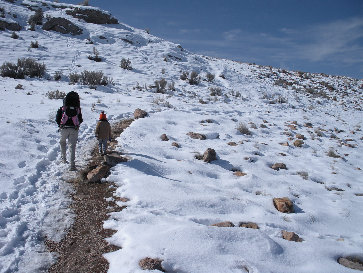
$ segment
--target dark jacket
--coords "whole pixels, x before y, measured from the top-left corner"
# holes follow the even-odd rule
[[[59,127],[60,125],[63,113],[62,107],[60,107],[57,112],[56,117],[56,121],[58,125]],[[69,118],[64,126],[65,127],[76,127],[73,122],[71,118]],[[83,121],[81,110],[81,108],[79,108],[80,112],[78,115],[79,124],[81,124]]]

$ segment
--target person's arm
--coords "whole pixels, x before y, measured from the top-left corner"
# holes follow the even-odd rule
[[[56,122],[58,125],[59,126],[61,122],[62,114],[62,107],[60,107],[57,112],[56,117]]]
[[[95,130],[95,135],[97,138],[99,134],[100,122],[98,122]]]
[[[79,109],[80,111],[78,115],[79,123],[80,125],[83,121],[83,117],[82,116],[81,109]]]
[[[109,125],[109,138],[110,142],[112,138],[112,130],[110,124]]]

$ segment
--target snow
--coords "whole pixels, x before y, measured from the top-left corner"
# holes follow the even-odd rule
[[[48,66],[45,79],[15,79],[0,77],[0,188],[0,272],[43,272],[57,258],[45,249],[44,238],[60,241],[75,217],[69,207],[72,188],[65,182],[76,174],[60,161],[59,136],[54,118],[63,101],[49,99],[46,94],[50,91],[77,91],[80,95],[84,122],[80,129],[75,163],[79,169],[86,165],[95,142],[94,131],[100,110],[105,110],[111,122],[131,117],[136,107],[146,110],[150,116],[134,121],[118,139],[118,149],[131,160],[115,166],[105,182],[116,182],[116,196],[128,198],[127,209],[111,213],[103,227],[115,229],[117,233],[107,240],[123,249],[104,255],[110,264],[109,272],[143,272],[138,265],[139,260],[146,257],[160,258],[167,272],[352,272],[335,261],[339,256],[363,253],[362,215],[363,193],[362,167],[362,111],[357,109],[362,105],[362,80],[305,73],[288,72],[277,69],[195,55],[174,44],[123,24],[110,26],[89,24],[66,15],[64,10],[51,7],[51,1],[18,1],[14,4],[0,0],[0,6],[6,10],[6,20],[16,21],[25,27],[29,11],[21,2],[37,6],[42,3],[46,14],[65,17],[84,29],[82,36],[73,36],[44,31],[39,27],[34,31],[19,30],[19,40],[12,39],[10,30],[0,32],[0,63],[13,62],[22,57],[31,57]],[[93,89],[80,85],[68,85],[69,73],[80,73],[85,70],[100,71],[113,79],[114,85]],[[272,198],[287,196],[293,201],[296,213],[281,214],[274,208]],[[157,94],[151,86],[162,78],[175,83],[175,91],[167,90],[166,94]],[[198,71],[203,79],[198,86],[180,80],[181,71]],[[208,163],[195,159],[196,154],[203,154],[208,147],[216,150],[218,160]],[[311,87],[337,97],[336,101],[322,96],[306,95],[301,86]],[[305,240],[300,243],[287,241],[281,238],[281,230],[293,231]],[[97,64],[87,58],[93,51],[95,46],[104,60]],[[306,137],[302,148],[292,146],[298,132]],[[130,59],[133,70],[124,70],[118,67],[122,58]],[[239,228],[238,223],[249,221],[257,223],[260,229]],[[236,130],[240,123],[248,125],[252,135],[243,135]],[[287,170],[274,171],[269,167],[276,162],[286,163]],[[205,133],[207,140],[190,139],[188,132]],[[224,221],[232,221],[236,227],[222,228],[210,225]],[[222,96],[210,96],[210,87],[221,87]],[[217,76],[212,84],[204,79],[207,71]],[[294,85],[282,86],[274,84],[276,79],[284,79]],[[64,73],[61,81],[51,80],[56,70]],[[39,41],[40,49],[29,49],[30,41]],[[332,149],[341,157],[336,159],[326,154]],[[246,176],[236,177],[231,170],[241,170]],[[288,103],[273,103],[282,96]],[[165,133],[170,141],[161,141],[160,136]],[[333,91],[324,90],[324,85],[334,87]],[[179,142],[180,148],[172,147],[171,142]],[[86,44],[86,38],[91,38],[94,44]],[[279,145],[287,140],[291,146]],[[229,146],[227,142],[235,142],[238,146]],[[287,127],[296,123],[296,130]],[[329,190],[333,186],[343,191]],[[305,127],[309,121],[314,128]],[[15,89],[19,83],[24,89]],[[128,38],[133,44],[123,41]]]

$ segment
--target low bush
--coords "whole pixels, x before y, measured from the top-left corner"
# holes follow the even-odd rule
[[[46,68],[45,64],[41,64],[36,62],[34,59],[30,58],[20,58],[22,59],[18,59],[17,65],[9,62],[5,62],[0,68],[0,72],[1,76],[6,77],[8,77],[16,79],[22,79],[26,76],[33,78],[34,77],[38,77],[40,78],[44,76],[46,69]]]
[[[181,76],[180,74],[180,79],[183,80],[187,80],[188,78],[188,72],[182,72]]]
[[[219,87],[211,87],[209,88],[211,92],[210,95],[213,96],[221,96],[222,94],[221,88]]]
[[[75,84],[79,82],[81,78],[81,75],[76,73],[73,73],[69,74],[69,84]]]
[[[43,13],[42,9],[38,8],[40,9],[36,10],[34,15],[30,16],[30,18],[28,20],[29,25],[42,25],[44,16]]]
[[[128,59],[122,58],[121,62],[120,67],[127,70],[132,70],[131,61]]]
[[[99,71],[98,72],[94,71],[90,71],[84,70],[81,74],[73,73],[69,75],[69,78],[70,84],[80,83],[83,85],[87,85],[92,88],[94,88],[97,86],[101,85],[105,86],[109,84],[113,84],[113,82],[111,78],[104,76],[103,72]]]
[[[50,99],[64,99],[66,95],[65,92],[57,90],[53,91],[48,91],[46,94],[46,96]]]
[[[93,55],[89,55],[88,58],[89,59],[97,62],[101,62],[102,60],[101,56],[100,58],[99,56],[99,52],[94,46],[93,49]]]
[[[56,71],[54,74],[54,80],[57,81],[61,80],[62,76],[63,76],[61,71]]]
[[[19,37],[16,32],[13,32],[11,36],[11,38],[16,39],[20,38]]]
[[[206,75],[206,76],[208,82],[213,82],[215,78],[215,75],[210,73],[209,71]]]
[[[237,129],[241,134],[246,135],[250,135],[252,134],[248,127],[245,123],[240,122],[238,126],[237,125]]]
[[[156,93],[165,93],[166,90],[165,90],[167,83],[167,82],[163,77],[161,80],[157,81],[155,81],[156,91]]]
[[[189,84],[194,85],[198,85],[200,81],[200,78],[198,72],[194,71],[192,71],[190,75],[189,82]]]
[[[39,46],[38,41],[33,42],[33,40],[30,45],[31,48],[39,48]]]

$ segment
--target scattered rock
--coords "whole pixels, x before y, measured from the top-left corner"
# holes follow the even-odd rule
[[[148,115],[147,112],[138,108],[138,110],[137,108],[134,112],[134,117],[135,119],[144,118]]]
[[[191,132],[187,133],[187,135],[193,139],[197,139],[204,140],[206,139],[206,136],[203,134]]]
[[[297,126],[295,125],[289,124],[291,125],[287,125],[287,127],[288,127],[292,130],[297,130]]]
[[[107,165],[112,167],[117,165],[118,164],[122,162],[126,162],[128,161],[127,158],[123,157],[119,154],[115,152],[110,153],[112,154],[106,154],[104,157],[104,159]]]
[[[278,144],[281,144],[279,145],[285,146],[289,146],[289,143],[287,142],[283,142]]]
[[[42,29],[48,31],[53,31],[58,32],[64,34],[79,35],[83,33],[83,30],[74,24],[70,21],[64,18],[58,17],[52,17],[54,18],[50,18],[43,26]]]
[[[19,31],[21,30],[21,26],[17,23],[8,22],[3,20],[0,20],[0,30],[2,30],[2,31],[6,29],[10,30],[11,31]]]
[[[276,209],[281,212],[284,213],[293,213],[294,211],[294,209],[292,201],[288,198],[286,197],[282,197],[284,198],[275,198],[273,199],[273,203]]]
[[[304,143],[304,141],[300,139],[298,139],[294,141],[293,145],[296,147],[302,147],[302,146]]]
[[[180,144],[176,143],[178,142],[173,142],[172,145],[173,146],[177,148],[180,148]]]
[[[234,171],[234,173],[233,174],[238,177],[246,176],[247,174],[243,172],[239,171]]]
[[[309,128],[313,128],[313,124],[309,122],[307,123],[305,123],[304,126]]]
[[[301,172],[297,172],[297,175],[300,175],[304,180],[308,180],[309,176],[308,172],[304,171],[299,171]]]
[[[239,227],[250,228],[255,229],[259,229],[259,227],[256,223],[250,222],[240,222],[239,225]]]
[[[304,135],[300,134],[296,134],[296,138],[299,139],[305,140],[306,139]]]
[[[114,18],[109,14],[103,12],[99,10],[94,9],[74,8],[76,9],[66,11],[67,14],[72,16],[76,18],[82,19],[88,23],[101,24],[118,24],[118,20]]]
[[[355,193],[356,196],[363,196],[363,193]]]
[[[299,237],[296,233],[292,232],[289,232],[284,230],[283,229],[282,234],[283,239],[290,241],[301,242],[303,241],[303,239]]]
[[[24,90],[23,85],[19,84],[15,87],[15,89],[19,89],[23,90],[23,88]]]
[[[145,258],[140,260],[139,262],[139,266],[144,270],[159,270],[163,272],[165,272],[165,270],[162,266],[162,264],[163,260],[156,258],[151,258],[147,257]]]
[[[344,191],[344,190],[334,186],[330,186],[332,187],[327,187],[325,188],[329,191]]]
[[[281,169],[286,169],[287,171],[287,168],[285,164],[283,163],[276,163],[272,165],[271,168],[278,171]]]
[[[160,137],[162,141],[169,141],[169,139],[166,134],[162,134]]]
[[[269,128],[264,124],[260,124],[260,128]]]
[[[224,222],[222,222],[214,224],[211,226],[222,227],[235,227],[235,226],[232,222],[228,221]]]
[[[102,165],[94,169],[87,174],[87,179],[90,183],[97,182],[98,182],[107,175],[110,169],[110,166],[106,165]]]
[[[209,148],[204,152],[203,156],[203,160],[204,162],[208,162],[208,163],[217,159],[216,157],[216,153],[214,149],[210,148]]]
[[[228,142],[227,144],[230,146],[236,146],[239,145],[235,142]]]
[[[338,259],[338,263],[348,268],[354,269],[357,270],[363,271],[363,260],[361,257],[355,256],[348,256],[346,257],[341,257]]]

